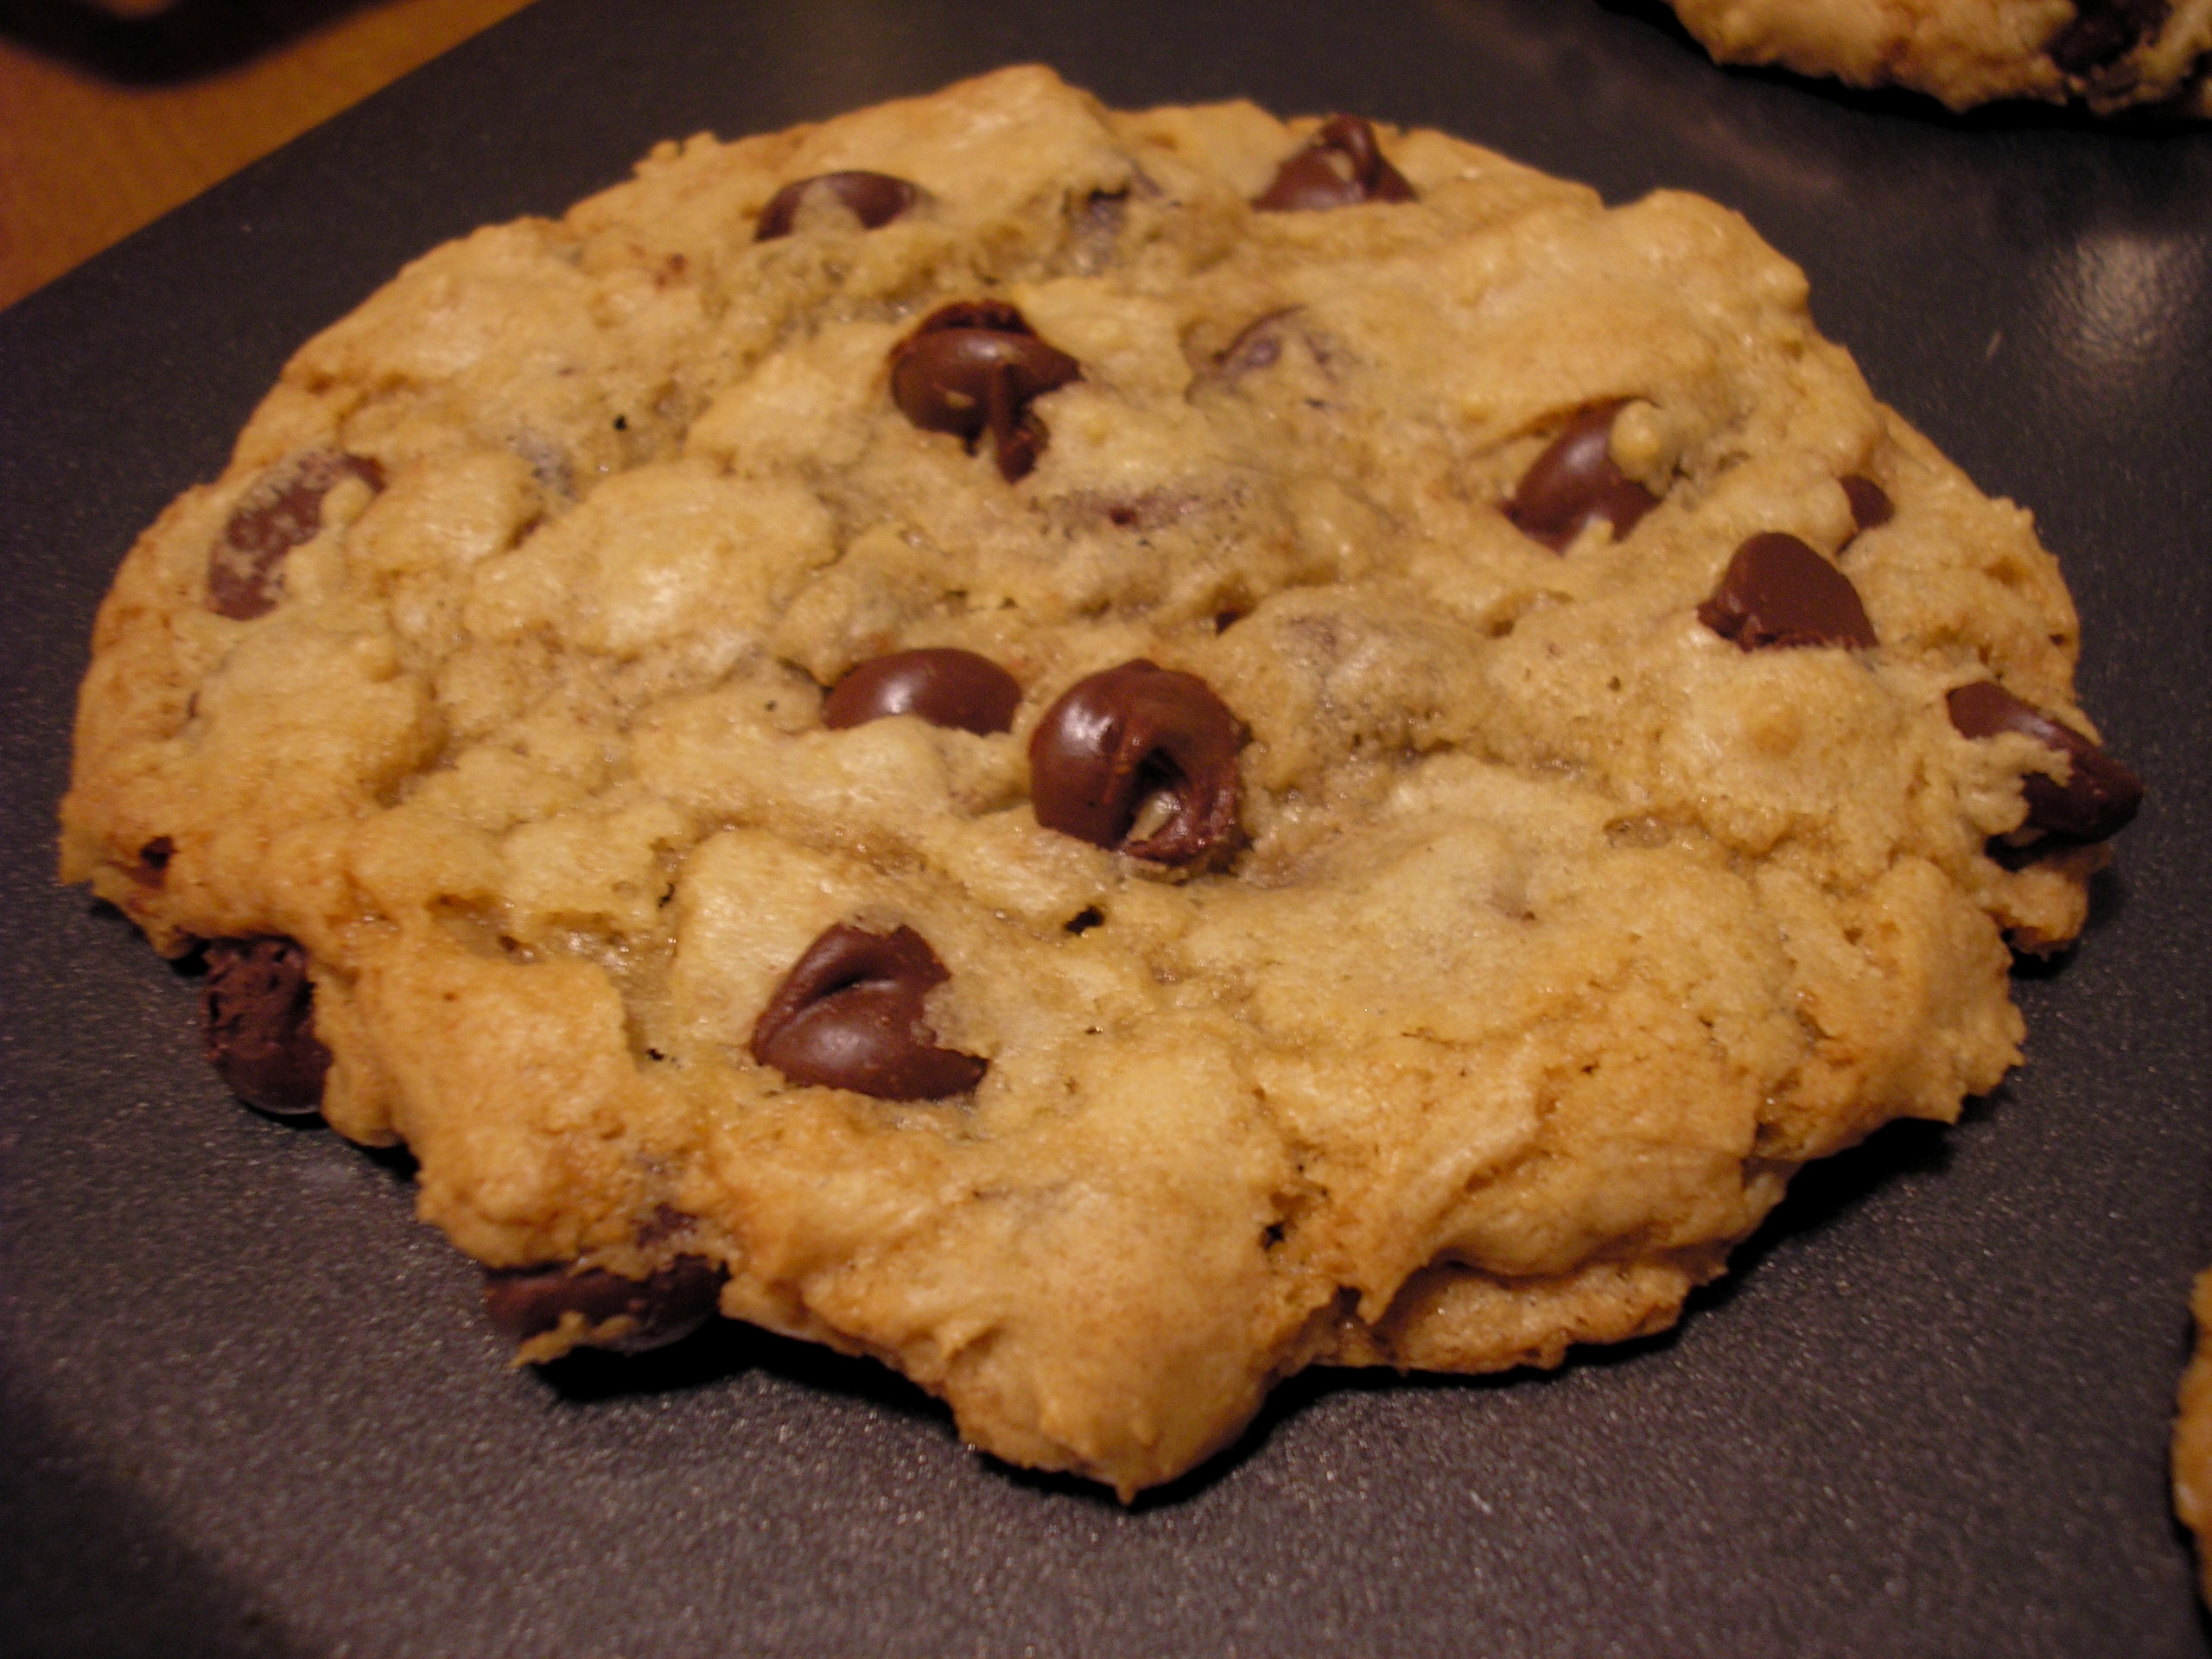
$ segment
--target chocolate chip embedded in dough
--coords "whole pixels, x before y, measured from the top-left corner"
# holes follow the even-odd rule
[[[891,386],[895,403],[917,427],[959,435],[971,449],[987,430],[992,437],[996,463],[1005,480],[1014,483],[1033,469],[1050,435],[1029,406],[1033,399],[1081,377],[1078,360],[1039,339],[1018,309],[1001,302],[955,302],[930,315],[891,354]]]
[[[895,176],[866,170],[844,170],[815,176],[785,184],[769,200],[756,223],[755,242],[765,242],[791,235],[804,199],[817,191],[831,195],[857,219],[864,229],[874,230],[895,220],[912,207],[921,194],[915,185]]]
[[[132,880],[141,885],[156,887],[161,887],[165,880],[167,868],[175,853],[175,842],[168,836],[159,836],[149,840],[141,847],[135,864],[130,873]]]
[[[1563,551],[1588,524],[1601,519],[1609,524],[1615,539],[1624,539],[1643,516],[1658,505],[1658,499],[1641,485],[1627,478],[1611,458],[1610,436],[1614,419],[1626,400],[1615,398],[1578,411],[1524,474],[1506,508],[1507,517],[1527,534],[1556,551]]]
[[[557,1328],[567,1313],[581,1314],[587,1329],[582,1344],[633,1354],[670,1344],[690,1333],[716,1312],[720,1288],[728,1274],[721,1265],[696,1255],[683,1255],[640,1281],[624,1278],[607,1270],[558,1265],[518,1269],[489,1269],[485,1274],[484,1302],[487,1319],[504,1334],[518,1344]],[[595,1336],[591,1333],[619,1319],[630,1322],[622,1330]]]
[[[1836,645],[1872,650],[1878,642],[1858,594],[1847,577],[1800,539],[1784,533],[1769,532],[1752,537],[1738,551],[1713,594],[1698,609],[1699,620],[1744,650]]]
[[[318,1109],[331,1057],[315,1033],[307,953],[296,941],[280,937],[212,940],[206,948],[207,974],[202,993],[206,1058],[238,1098],[263,1110],[282,1116],[307,1115]]]
[[[321,505],[328,492],[346,477],[359,478],[373,491],[384,487],[384,469],[372,459],[331,451],[310,451],[273,469],[245,496],[232,514],[210,555],[206,603],[209,610],[234,620],[251,620],[274,609],[278,599],[278,568],[285,553],[315,538],[321,528]]]
[[[1193,864],[1229,844],[1236,830],[1241,728],[1235,716],[1202,678],[1137,659],[1081,679],[1053,703],[1033,732],[1029,747],[1033,811],[1043,826],[1148,861],[1177,865]],[[1139,823],[1141,809],[1165,811],[1157,825]]]
[[[2145,790],[2138,775],[2090,740],[1989,680],[1955,688],[1947,696],[1947,710],[1954,728],[1971,741],[2011,733],[2021,734],[2068,756],[2070,769],[2063,784],[2040,772],[2025,774],[2021,781],[2029,811],[2024,826],[2079,842],[2101,841],[2118,832],[2136,817]]]
[[[977,653],[956,648],[925,648],[893,653],[860,663],[840,679],[823,703],[823,724],[831,729],[844,729],[882,718],[910,714],[934,725],[986,735],[1009,731],[1021,694],[1020,685],[1006,670]]]
[[[1862,532],[1880,527],[1891,522],[1895,515],[1894,505],[1885,491],[1872,480],[1862,475],[1854,474],[1843,477],[1840,481],[1848,500],[1857,530]]]
[[[2162,27],[2169,12],[2168,0],[2077,0],[2076,16],[2054,35],[2044,53],[2064,73],[2085,77],[2119,61]]]
[[[927,941],[906,925],[885,936],[840,923],[823,931],[798,960],[755,1023],[749,1047],[754,1058],[783,1072],[793,1083],[835,1087],[889,1100],[940,1099],[971,1090],[985,1074],[987,1061],[936,1046],[923,1031],[925,995],[950,976]]]
[[[1245,327],[1215,358],[1211,378],[1232,383],[1248,374],[1273,367],[1280,361],[1289,321],[1301,308],[1289,307],[1261,315]]]
[[[1274,180],[1253,205],[1262,211],[1321,211],[1372,200],[1405,202],[1418,199],[1410,183],[1384,158],[1370,123],[1356,116],[1335,115],[1323,124],[1306,147],[1283,162]]]

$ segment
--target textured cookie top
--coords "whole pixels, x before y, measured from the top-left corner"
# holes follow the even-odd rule
[[[1783,66],[1808,74],[1832,75],[1860,87],[1894,84],[1929,93],[1958,111],[1997,99],[2079,100],[2102,115],[2155,104],[2176,117],[2212,117],[2212,0],[1671,0],[1682,22],[1719,60]]]
[[[1235,1434],[1273,1380],[1313,1361],[1495,1370],[1663,1325],[1779,1197],[1791,1171],[1900,1115],[1948,1118],[2018,1058],[2004,938],[2047,949],[2079,930],[2086,877],[2132,786],[2073,705],[2074,612],[2024,512],[1980,497],[1810,328],[1802,275],[1713,203],[1664,193],[1622,209],[1441,134],[1275,119],[1245,104],[1116,115],[1033,67],[773,137],[671,144],[561,220],[496,226],[433,252],[297,354],[216,483],[186,493],[133,550],[100,616],[64,820],[64,874],[123,905],[167,950],[226,939],[210,1014],[301,1021],[305,963],[327,1119],[354,1139],[414,1147],[423,1213],[486,1266],[533,1358],[652,1325],[645,1287],[890,1362],[948,1398],[978,1445],[1134,1490],[1174,1475]],[[512,1271],[578,1262],[598,1301]]]

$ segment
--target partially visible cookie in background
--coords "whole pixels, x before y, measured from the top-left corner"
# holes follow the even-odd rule
[[[2212,3],[2205,0],[1671,0],[1684,25],[1722,62],[1782,66],[1802,73],[1834,77],[1857,87],[1897,86],[1928,93],[1955,111],[2009,98],[2082,103],[2101,115],[2156,105],[2163,114],[2212,117]]]
[[[2202,1594],[2212,1602],[2212,1269],[2197,1276],[2190,1300],[2197,1330],[2196,1351],[2180,1384],[2171,1455],[2173,1497],[2177,1514],[2197,1535]]]

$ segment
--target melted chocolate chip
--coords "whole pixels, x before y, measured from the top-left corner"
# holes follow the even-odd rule
[[[1033,399],[1080,378],[1078,361],[1039,339],[1017,308],[996,301],[956,302],[931,315],[890,355],[893,400],[912,422],[922,429],[960,436],[971,449],[987,430],[992,437],[997,466],[1006,481],[1015,482],[1033,469],[1048,439],[1047,430],[1029,407]]]
[[[1370,124],[1358,117],[1337,114],[1323,124],[1307,146],[1282,163],[1274,180],[1253,205],[1262,211],[1320,211],[1372,200],[1405,202],[1417,200],[1414,188],[1382,155]]]
[[[882,936],[845,923],[827,929],[798,960],[757,1020],[749,1046],[754,1059],[776,1068],[794,1083],[840,1088],[890,1101],[939,1099],[971,1090],[983,1077],[988,1063],[974,1056],[936,1046],[922,1033],[925,996],[950,976],[925,939],[909,926]]]
[[[1229,844],[1236,828],[1240,727],[1235,716],[1202,678],[1137,659],[1080,680],[1048,709],[1029,742],[1033,810],[1039,823],[1088,842],[1157,862],[1180,865],[1196,862]],[[1163,822],[1141,830],[1138,815],[1149,801],[1166,810]]]
[[[1803,542],[1790,535],[1769,531],[1751,537],[1738,550],[1713,594],[1697,610],[1700,621],[1745,650],[1836,645],[1872,649],[1878,641],[1850,580]]]
[[[861,662],[840,679],[823,703],[823,724],[840,730],[893,715],[912,715],[934,725],[986,735],[1009,731],[1021,694],[1020,685],[1006,670],[977,653],[954,648],[928,648],[898,652]]]
[[[1840,481],[1848,500],[1857,530],[1862,532],[1889,524],[1895,516],[1895,508],[1886,493],[1872,480],[1861,475],[1853,474],[1843,477]]]
[[[1529,536],[1557,551],[1563,551],[1588,524],[1601,519],[1609,524],[1616,540],[1624,538],[1659,500],[1651,493],[1624,474],[1611,459],[1609,444],[1613,421],[1625,400],[1615,399],[1592,405],[1575,414],[1525,473],[1506,509],[1508,518]]]
[[[331,1056],[315,1033],[306,951],[292,939],[276,937],[213,940],[205,950],[207,969],[202,994],[206,1058],[240,1100],[276,1115],[306,1115],[318,1109]]]
[[[172,837],[162,836],[152,838],[141,847],[137,861],[130,872],[133,880],[142,885],[157,887],[163,884],[167,868],[175,850]]]
[[[2168,0],[2077,0],[2076,16],[2054,36],[2044,53],[2059,69],[2070,75],[2087,76],[2118,62],[2164,24],[2169,10]]]
[[[696,1255],[683,1255],[641,1281],[626,1279],[604,1269],[555,1266],[486,1271],[483,1303],[493,1325],[518,1344],[558,1328],[565,1313],[579,1313],[588,1329],[584,1344],[631,1354],[664,1345],[688,1335],[716,1312],[720,1287],[728,1277],[725,1268]],[[619,1319],[631,1322],[625,1330],[594,1338],[588,1332]]]
[[[830,194],[868,230],[880,228],[901,216],[912,207],[921,194],[912,183],[897,177],[866,170],[848,170],[814,176],[785,185],[771,199],[757,220],[755,240],[761,243],[791,235],[804,199],[818,191]]]
[[[1954,689],[1947,696],[1947,709],[1954,728],[1969,740],[1986,739],[2007,733],[2023,734],[2069,757],[2069,771],[2063,784],[2040,772],[2024,774],[2021,785],[2029,807],[2024,827],[2078,842],[2097,842],[2115,834],[2134,818],[2145,791],[2139,778],[2090,740],[1989,680]]]
[[[1214,372],[1216,378],[1232,382],[1248,374],[1274,366],[1281,359],[1287,324],[1300,308],[1292,307],[1262,315],[1246,326],[1215,359]]]
[[[278,599],[277,570],[283,557],[293,548],[312,540],[321,530],[322,501],[330,490],[346,477],[358,478],[375,491],[384,487],[384,469],[372,459],[330,451],[310,451],[265,475],[235,508],[210,556],[206,603],[210,611],[238,620],[252,620],[273,609]]]

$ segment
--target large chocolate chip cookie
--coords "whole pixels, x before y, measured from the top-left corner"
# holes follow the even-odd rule
[[[1494,1370],[1663,1327],[1780,1198],[1793,1171],[1902,1115],[1948,1120],[2018,1058],[2007,946],[2054,950],[2082,925],[2087,879],[2140,794],[2073,702],[2074,609],[2024,512],[1981,497],[1811,328],[1801,273],[1712,202],[1665,193],[1623,208],[1439,133],[1273,118],[1245,104],[1116,115],[1032,67],[785,134],[661,146],[627,182],[552,220],[496,226],[433,252],[297,354],[215,483],[187,493],[130,551],[99,619],[64,818],[63,874],[121,905],[166,952],[207,949],[210,1054],[246,1100],[416,1154],[422,1214],[487,1268],[489,1312],[529,1359],[672,1339],[713,1311],[880,1358],[947,1397],[976,1445],[1136,1491],[1235,1438],[1272,1382],[1310,1363]]]

